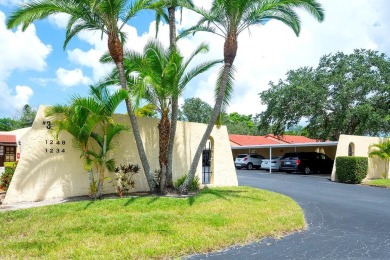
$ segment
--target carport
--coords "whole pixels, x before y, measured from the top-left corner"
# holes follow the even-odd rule
[[[238,154],[247,153],[256,153],[261,155],[265,157],[269,157],[271,162],[272,156],[281,156],[288,152],[318,152],[326,154],[329,157],[334,160],[335,159],[338,142],[336,141],[331,141],[327,142],[323,142],[301,143],[279,144],[252,145],[242,146],[231,146],[233,156],[234,160]],[[271,173],[271,168],[269,170]]]

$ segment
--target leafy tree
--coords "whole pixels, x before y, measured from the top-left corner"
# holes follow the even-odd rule
[[[384,161],[385,165],[385,169],[384,176],[387,178],[389,178],[389,174],[388,167],[390,159],[390,140],[389,138],[385,138],[383,141],[377,144],[374,144],[370,146],[371,151],[369,153],[369,157],[373,157],[376,156],[380,158]]]
[[[202,63],[187,71],[187,69],[194,57],[203,52],[208,52],[208,46],[203,44],[198,47],[190,56],[188,59],[184,59],[176,49],[164,48],[158,41],[150,41],[145,45],[143,53],[130,52],[125,55],[124,64],[125,71],[128,83],[131,87],[131,92],[135,99],[135,103],[138,104],[145,99],[155,106],[160,115],[160,121],[158,126],[159,132],[159,162],[160,166],[158,187],[160,193],[165,193],[167,184],[173,180],[168,177],[168,149],[171,125],[169,118],[169,114],[171,110],[172,99],[180,95],[189,82],[198,75],[206,71],[221,61],[210,61]],[[114,71],[104,84],[115,84],[117,80],[118,71]],[[108,56],[102,58],[103,63],[111,60]],[[133,75],[136,71],[136,76]]]
[[[18,112],[18,117],[17,115],[14,119],[6,118],[0,118],[0,131],[10,131],[18,129],[32,126],[33,123],[35,118],[36,114],[37,111],[30,106],[30,105],[27,104],[23,106],[22,110]]]
[[[142,107],[138,108],[136,108],[135,113],[136,116],[139,117],[144,117],[155,118],[157,117],[156,112],[156,106],[153,104],[147,104]]]
[[[288,71],[286,81],[281,80],[276,84],[270,81],[270,89],[259,94],[263,104],[267,104],[267,109],[261,115],[261,127],[272,127],[272,131],[276,134],[283,134],[286,128],[290,128],[303,119],[307,119],[308,124],[305,129],[311,138],[324,140],[328,139],[337,140],[340,134],[363,135],[381,135],[389,133],[390,121],[390,75],[390,60],[383,54],[369,50],[355,50],[354,53],[348,55],[340,52],[332,55],[326,55],[321,58],[317,68],[304,67],[296,70]]]
[[[257,126],[258,122],[257,121],[257,117],[253,117],[252,115],[243,115],[236,112],[234,112],[224,116],[223,124],[226,125],[228,133],[231,134],[252,135],[259,135],[258,127]]]
[[[64,13],[70,15],[67,27],[66,35],[64,43],[64,49],[73,37],[83,30],[92,30],[100,31],[108,36],[107,41],[109,53],[113,60],[119,72],[120,78],[120,84],[123,90],[128,89],[123,68],[123,46],[126,36],[122,31],[124,25],[140,11],[149,7],[153,0],[138,0],[132,1],[130,6],[128,0],[70,0],[66,1],[46,0],[38,0],[22,4],[19,8],[11,14],[7,21],[7,27],[11,29],[21,24],[23,31],[37,19],[43,19],[53,14],[60,13]],[[130,98],[125,99],[127,111],[131,122],[138,151],[148,184],[151,192],[156,192],[156,186],[145,151],[139,130],[138,124]]]
[[[208,123],[212,112],[212,108],[210,105],[199,98],[187,98],[189,99],[185,99],[184,103],[181,107],[179,119],[179,120],[193,122],[204,123]]]
[[[19,123],[15,120],[8,118],[0,118],[0,131],[11,131],[17,129],[17,125]]]
[[[34,122],[37,111],[33,109],[32,109],[30,105],[26,104],[22,109],[20,118],[18,120],[18,128],[23,128],[32,126],[33,122]]]
[[[225,40],[223,49],[224,61],[224,65],[221,71],[217,82],[216,97],[216,101],[210,121],[194,156],[188,175],[188,177],[180,188],[181,193],[187,193],[189,185],[194,177],[204,147],[218,118],[219,114],[227,103],[233,87],[233,63],[236,57],[238,46],[238,38],[239,34],[253,25],[260,24],[264,24],[271,19],[275,19],[281,21],[293,30],[298,35],[300,31],[300,22],[298,14],[292,8],[302,8],[307,11],[321,22],[325,16],[321,5],[314,0],[275,0],[271,1],[267,0],[214,0],[210,10],[205,10],[201,8],[193,9],[202,16],[198,24],[184,32],[182,36],[199,31],[210,32],[221,37]]]

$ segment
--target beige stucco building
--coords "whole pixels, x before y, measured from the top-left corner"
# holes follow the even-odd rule
[[[4,204],[8,204],[26,201],[37,201],[55,198],[63,198],[84,195],[88,195],[88,177],[80,158],[80,152],[72,146],[72,138],[68,133],[62,132],[56,141],[50,128],[49,119],[44,117],[44,107],[40,106],[32,127],[19,139],[21,144],[21,154],[20,159],[5,199]],[[203,185],[212,186],[234,186],[238,185],[228,136],[226,127],[222,126],[221,128],[214,128],[210,136],[211,152],[210,166],[202,167],[202,158],[198,166],[196,174],[201,181],[206,178],[202,176],[205,167],[211,173]],[[187,173],[198,145],[206,128],[205,124],[182,122],[178,122],[174,149],[173,166],[173,178],[175,179]],[[116,148],[111,155],[116,160],[116,164],[141,164],[129,120],[127,115],[115,115],[115,121],[128,125],[130,130],[119,135],[114,141]],[[159,168],[158,163],[158,119],[138,118],[140,130],[149,162],[152,170]],[[145,191],[149,190],[146,179],[141,167],[140,173],[136,176],[134,191]],[[112,183],[105,180],[104,193],[114,193],[115,189]],[[113,173],[108,175],[113,180]]]
[[[368,157],[369,152],[371,151],[370,148],[371,145],[380,143],[384,139],[380,137],[354,136],[356,135],[340,135],[335,156],[336,158],[339,156],[359,156]],[[385,170],[385,162],[377,157],[373,157],[368,159],[368,171],[366,179],[372,179],[381,178]],[[331,177],[331,181],[336,181],[336,164],[334,164]]]

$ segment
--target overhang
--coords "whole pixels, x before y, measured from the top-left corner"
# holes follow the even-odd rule
[[[283,148],[292,147],[290,148],[297,147],[319,147],[336,146],[338,145],[338,141],[333,141],[329,142],[318,142],[304,143],[300,143],[280,144],[274,144],[256,145],[236,146],[231,146],[232,151],[233,150],[246,149],[254,149],[265,148],[263,149],[270,148]]]

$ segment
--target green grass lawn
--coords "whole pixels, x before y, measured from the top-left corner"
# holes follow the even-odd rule
[[[194,253],[206,252],[219,249],[230,245],[245,243],[270,236],[279,237],[284,234],[305,228],[304,212],[293,200],[281,194],[245,187],[220,188],[206,189],[195,196],[186,198],[152,197],[154,196],[72,202],[37,208],[0,213],[0,259],[20,259],[33,258],[56,259],[127,259],[172,258]]]
[[[390,188],[390,179],[372,179],[374,180],[370,180],[364,183],[364,184],[372,186],[376,186],[381,187]]]

